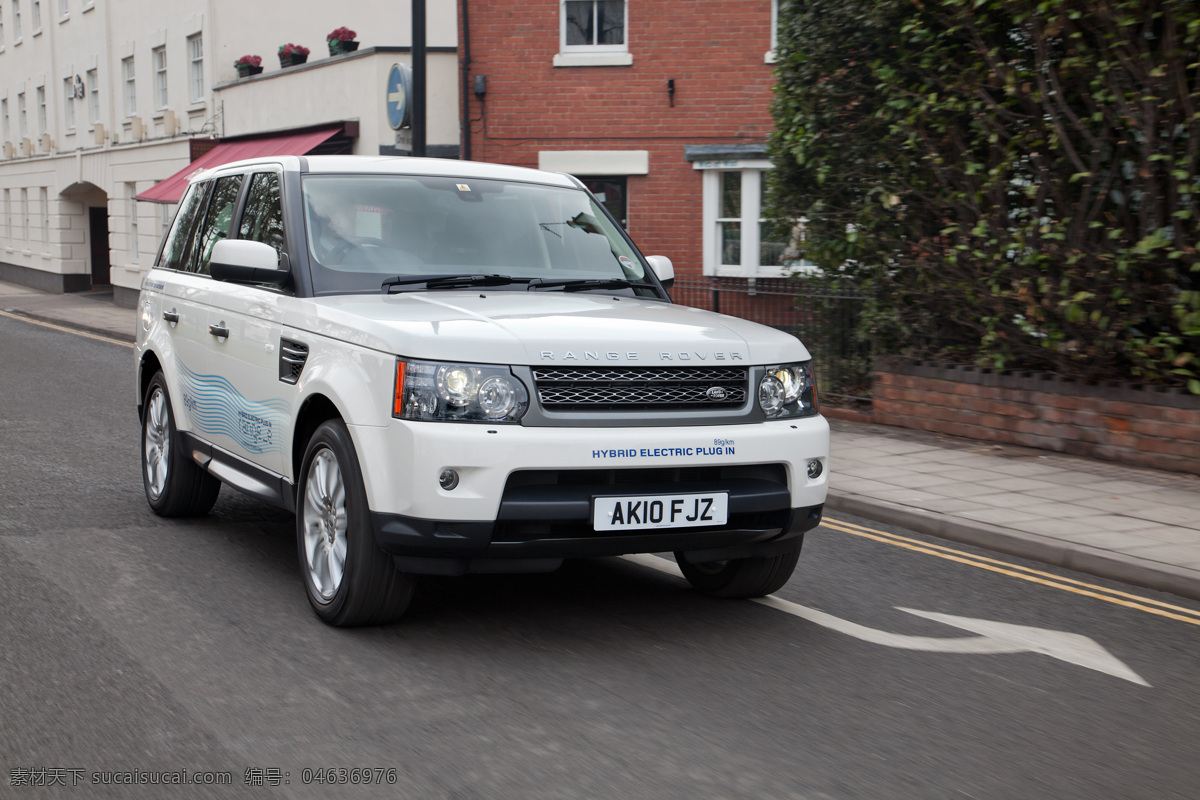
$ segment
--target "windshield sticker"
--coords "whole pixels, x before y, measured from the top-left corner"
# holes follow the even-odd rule
[[[359,238],[382,239],[384,208],[370,205],[355,205],[355,226],[354,235]]]
[[[677,457],[735,455],[735,441],[731,439],[714,439],[712,446],[705,445],[686,447],[608,449],[592,450],[592,459],[670,458]]]
[[[628,270],[633,271],[636,269],[634,263],[628,257],[624,256],[620,256],[618,259],[622,266]]]
[[[468,184],[456,184],[456,188],[460,191],[465,192],[470,192],[471,190]]]

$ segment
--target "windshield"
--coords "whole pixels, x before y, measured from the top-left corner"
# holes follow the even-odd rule
[[[422,287],[413,277],[503,275],[517,280],[501,288],[521,290],[549,287],[559,288],[576,281],[597,281],[594,290],[659,297],[657,289],[640,286],[653,281],[640,256],[584,190],[481,179],[380,175],[308,175],[303,178],[304,211],[314,290],[317,295],[380,291],[386,280],[399,290]],[[426,288],[459,288],[457,284],[443,282]],[[633,282],[633,287],[614,286],[619,281]],[[569,287],[591,289],[587,283]]]

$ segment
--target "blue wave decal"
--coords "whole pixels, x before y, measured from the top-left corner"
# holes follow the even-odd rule
[[[256,454],[282,452],[288,420],[288,404],[283,400],[251,401],[237,391],[227,379],[217,375],[201,375],[193,372],[181,363],[182,401],[195,430],[203,433],[225,435],[237,442],[246,452]]]

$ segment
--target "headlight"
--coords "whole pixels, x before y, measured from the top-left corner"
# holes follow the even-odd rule
[[[508,367],[481,365],[398,360],[393,415],[405,419],[477,422],[514,422],[519,420],[528,408],[528,392]]]
[[[758,387],[758,400],[760,406],[768,418],[802,417],[813,416],[818,413],[818,402],[815,381],[810,361],[795,364],[771,366],[767,367]]]

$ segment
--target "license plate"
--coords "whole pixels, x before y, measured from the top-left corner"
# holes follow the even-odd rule
[[[728,493],[707,493],[705,494],[663,495],[623,497],[599,497],[594,500],[593,523],[595,531],[604,531],[714,526],[726,524],[728,512]]]

